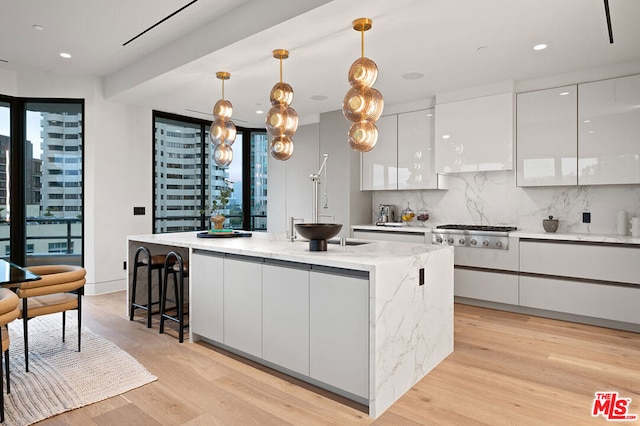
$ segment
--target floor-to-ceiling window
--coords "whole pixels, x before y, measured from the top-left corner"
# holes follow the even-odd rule
[[[82,100],[6,98],[6,102],[0,99],[0,168],[2,172],[0,195],[0,238],[4,258],[9,258],[16,263],[26,265],[61,263],[83,265],[83,104]]]
[[[0,241],[2,253],[0,255],[4,258],[9,258],[11,246],[10,241],[10,221],[8,220],[9,206],[10,179],[9,170],[11,147],[11,122],[10,105],[8,102],[0,101],[0,195]]]
[[[236,140],[233,145],[233,160],[229,167],[218,167],[213,160],[213,151],[209,136],[210,122],[202,120],[154,111],[153,176],[154,206],[154,233],[161,233],[209,229],[212,200],[219,196],[221,187],[230,186],[233,190],[228,204],[223,212],[227,219],[224,226],[237,229],[266,230],[266,185],[267,181],[266,132],[262,130],[238,128]]]

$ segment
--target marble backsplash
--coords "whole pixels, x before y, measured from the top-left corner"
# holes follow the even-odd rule
[[[448,176],[448,190],[393,191],[374,191],[372,198],[372,222],[376,221],[379,204],[391,204],[395,206],[396,219],[400,217],[400,212],[409,204],[414,213],[424,207],[430,212],[430,219],[424,224],[430,228],[442,224],[507,225],[516,226],[521,230],[533,232],[544,232],[541,221],[551,215],[560,220],[557,232],[568,232],[602,234],[616,234],[616,224],[618,211],[627,211],[629,218],[636,216],[640,217],[640,185],[617,185],[521,188],[515,186],[515,173],[513,171],[452,174]],[[582,212],[591,212],[591,223],[582,223]],[[413,226],[421,226],[414,219]]]

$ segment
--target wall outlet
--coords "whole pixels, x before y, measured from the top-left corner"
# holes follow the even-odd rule
[[[590,223],[591,221],[591,213],[589,212],[583,212],[582,215],[582,222],[585,223]]]
[[[127,268],[127,262],[125,261],[123,261],[123,270],[126,270]]]

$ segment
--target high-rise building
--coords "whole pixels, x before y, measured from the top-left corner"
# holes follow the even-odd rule
[[[82,113],[57,113],[41,112],[42,160],[41,168],[42,172],[41,199],[40,206],[42,215],[69,218],[78,218],[82,212],[82,152],[83,148]]]
[[[200,126],[189,127],[182,125],[178,126],[167,122],[156,121],[155,134],[156,145],[155,160],[155,206],[156,232],[175,232],[187,230],[199,229],[202,214],[208,215],[209,211],[201,212],[203,192],[201,170],[202,159],[201,133]],[[206,149],[207,157],[204,163],[209,165],[203,181],[209,183],[204,186],[204,196],[207,201],[210,193],[214,197],[218,197],[220,188],[226,184],[225,179],[229,180],[229,172],[227,168],[216,167],[212,157],[213,149]]]

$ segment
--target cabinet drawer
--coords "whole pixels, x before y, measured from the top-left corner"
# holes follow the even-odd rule
[[[461,297],[517,305],[518,303],[518,276],[514,274],[506,274],[456,268],[454,271],[454,295]]]
[[[580,243],[557,243],[520,240],[520,272],[597,280],[636,284],[640,284],[640,248]]]
[[[390,231],[375,231],[353,230],[353,237],[357,239],[388,241],[400,242],[419,243],[426,243],[426,239],[425,234],[412,232]],[[431,235],[429,232],[429,243]]]
[[[535,308],[631,323],[640,324],[640,310],[637,305],[640,295],[640,287],[621,286],[574,281],[536,277],[520,276],[519,281],[520,305]]]

